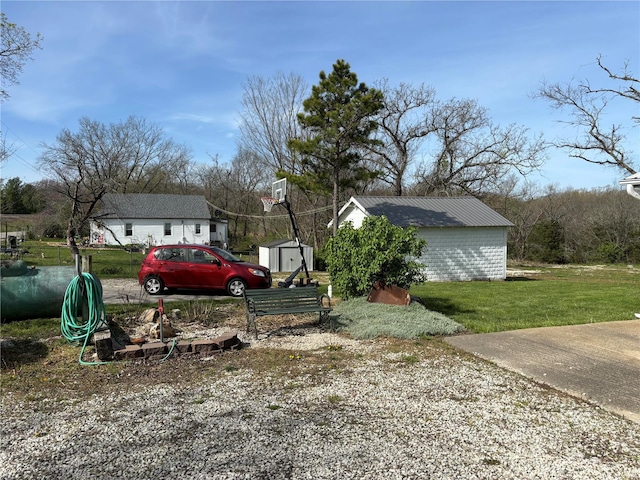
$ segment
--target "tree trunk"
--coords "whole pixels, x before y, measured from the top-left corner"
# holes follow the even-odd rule
[[[333,200],[332,198],[333,206],[333,221],[332,228],[333,236],[335,236],[337,232],[338,224],[338,218],[339,186],[339,171],[338,167],[334,167],[333,192]]]

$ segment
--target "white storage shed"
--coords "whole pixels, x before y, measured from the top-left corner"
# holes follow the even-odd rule
[[[302,260],[297,242],[294,240],[281,239],[259,246],[259,264],[268,268],[273,272],[292,272],[301,266]],[[314,261],[313,254],[313,247],[301,243],[303,250],[305,262],[309,271],[313,270]]]

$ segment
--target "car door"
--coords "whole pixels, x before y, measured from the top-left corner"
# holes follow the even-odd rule
[[[220,260],[209,249],[196,247],[189,249],[189,271],[190,281],[193,288],[210,289],[222,289],[225,287],[224,282],[224,277]]]
[[[179,248],[175,247],[163,249],[162,257],[164,261],[162,267],[162,277],[167,287],[172,288],[189,288],[188,264],[186,260],[186,253],[184,248]]]

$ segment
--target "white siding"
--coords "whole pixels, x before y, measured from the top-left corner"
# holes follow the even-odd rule
[[[227,242],[228,237],[227,232],[227,224],[222,222],[212,221],[210,230],[210,241],[213,243],[217,243],[221,245]]]
[[[460,228],[423,228],[418,230],[418,236],[428,242],[423,256],[417,260],[426,265],[426,276],[429,281],[501,280],[506,280],[507,232],[506,227],[462,227]]]
[[[275,246],[269,247],[263,246],[259,247],[259,264],[270,269],[273,272],[292,272],[302,265],[299,248],[295,241],[288,241]],[[312,247],[303,244],[303,249],[305,261],[308,271],[313,271],[314,259]]]
[[[339,220],[339,225],[341,225],[345,222],[349,221],[353,223],[353,228],[360,228],[366,216],[364,212],[355,206],[351,206],[347,211],[343,212],[342,216]]]
[[[204,244],[210,240],[209,220],[169,220],[163,221],[159,220],[131,219],[105,219],[103,223],[108,227],[100,231],[92,224],[91,243],[102,243],[106,245],[117,245],[116,237],[123,244],[142,244],[155,245],[185,243]],[[125,236],[125,226],[128,222],[133,226],[132,236]],[[164,235],[164,223],[171,223],[171,235]],[[196,223],[200,223],[200,233],[196,235]],[[100,242],[101,233],[104,241]]]
[[[274,247],[270,248],[261,246],[259,249],[259,265],[269,268],[273,272],[279,272],[278,259],[278,248]]]

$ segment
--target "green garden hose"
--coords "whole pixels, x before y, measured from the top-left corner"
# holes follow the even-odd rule
[[[100,364],[108,362],[84,362],[82,358],[88,342],[94,332],[101,328],[108,328],[105,307],[102,297],[102,287],[98,279],[89,273],[82,273],[72,279],[66,290],[61,313],[61,330],[64,337],[71,342],[84,342],[79,358],[79,364],[90,365]]]

